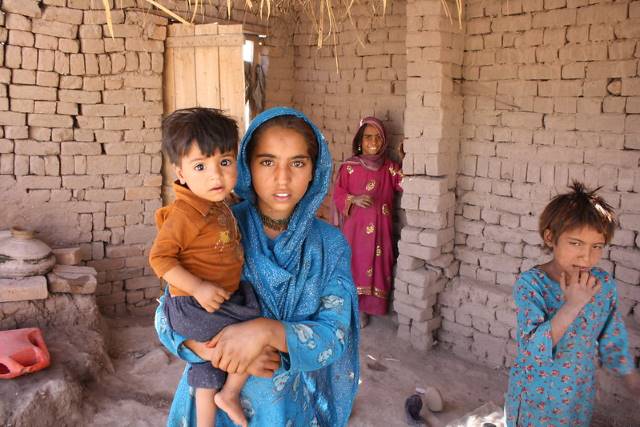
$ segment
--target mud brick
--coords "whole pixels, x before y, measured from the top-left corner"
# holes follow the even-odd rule
[[[143,101],[144,98],[143,91],[138,89],[124,89],[120,90],[107,90],[103,92],[103,102],[106,104],[123,104],[131,102],[139,101]]]
[[[48,296],[46,276],[32,276],[19,279],[0,279],[0,302],[22,301],[46,299]]]
[[[96,104],[100,102],[101,98],[100,92],[96,91],[70,90],[62,90],[62,88],[59,92],[59,100],[65,102],[73,102],[83,104]]]
[[[507,308],[498,308],[495,313],[497,320],[502,323],[511,327],[516,327],[517,323],[516,313],[513,309]]]
[[[81,41],[84,42],[87,41],[81,39],[103,39],[103,30],[101,25],[93,24],[95,25],[81,25],[79,28],[79,33]]]
[[[405,255],[399,255],[397,261],[398,267],[407,270],[414,270],[420,268],[424,266],[424,260],[423,260]]]
[[[138,214],[143,212],[143,204],[139,201],[125,201],[121,202],[113,202],[107,203],[106,207],[106,211],[107,217],[111,216],[122,215]],[[146,243],[147,241],[143,239],[142,243]]]
[[[14,13],[34,18],[38,18],[42,16],[41,10],[38,2],[33,1],[17,0],[4,0],[2,3],[2,11],[10,13]]]
[[[150,288],[160,287],[160,281],[157,277],[153,276],[144,276],[125,280],[125,289],[130,290],[136,290]]]
[[[7,111],[0,111],[0,125],[7,126],[13,126],[20,127],[26,124],[26,114],[22,113]]]
[[[17,46],[8,45],[5,49],[4,61],[4,65],[9,68],[16,69],[20,69],[22,62],[22,55],[21,48]]]
[[[82,76],[85,72],[84,55],[80,54],[70,54],[70,73],[73,75],[77,75]]]
[[[125,199],[128,200],[135,200],[156,199],[160,197],[160,188],[146,187],[138,187],[134,188],[126,188]]]
[[[156,234],[156,230],[155,226],[143,225],[134,225],[126,227],[125,232],[125,244],[148,243],[150,244],[154,239]]]
[[[58,265],[64,265],[71,266],[78,265],[81,261],[81,255],[79,247],[71,247],[69,248],[61,248],[53,249],[52,251],[56,257],[56,261]]]
[[[69,69],[69,55],[61,51],[55,51],[54,66],[54,70],[58,73],[62,75],[69,74],[70,70]]]
[[[125,49],[130,52],[134,51],[149,52],[164,52],[164,42],[157,40],[145,40],[141,38],[126,38],[125,43]]]
[[[461,337],[473,337],[473,330],[470,326],[462,325],[448,320],[443,318],[442,323],[442,330],[446,331],[454,335]]]
[[[433,317],[433,310],[430,308],[419,308],[397,301],[393,301],[394,310],[398,313],[411,318],[418,321],[425,321]]]
[[[67,139],[75,139],[76,141],[89,142],[93,142],[94,140],[94,131],[89,129],[75,129],[72,134],[72,137]],[[73,104],[71,103],[68,105],[72,105],[77,106],[77,104]],[[99,154],[100,152],[96,153],[93,154]]]
[[[604,4],[602,5],[593,5],[577,9],[577,24],[579,25],[605,23],[613,23],[619,21],[624,21],[627,17],[627,4]]]
[[[39,175],[41,176],[45,174],[44,171],[44,159],[38,156],[31,156],[30,159],[30,165],[29,169],[31,175]]]
[[[61,22],[78,25],[82,24],[83,15],[82,11],[63,7],[47,6],[44,11],[42,15],[42,19],[50,21]],[[64,1],[60,3],[64,5]]]
[[[39,49],[47,49],[53,51],[58,48],[59,39],[56,37],[40,34],[35,34],[35,47]]]
[[[134,130],[143,128],[143,123],[142,119],[138,118],[109,118],[109,117],[105,119],[104,124],[105,129],[110,130],[127,130],[132,129]]]
[[[84,15],[83,22],[86,24],[106,24],[106,16],[103,10],[85,10]],[[124,23],[125,17],[124,11],[120,9],[112,9],[111,14],[112,24],[120,24]]]
[[[91,294],[95,293],[97,285],[97,271],[92,267],[85,267],[62,265],[55,265],[53,271],[46,275],[49,283],[49,291],[53,293]]]
[[[9,85],[9,92],[10,98],[22,99],[41,100],[48,100],[55,101],[57,97],[57,90],[54,88],[44,88],[39,86],[31,85]]]
[[[99,54],[105,52],[104,46],[104,42],[102,39],[86,38],[80,40],[80,45],[81,49],[80,49],[82,53],[90,53]]]
[[[71,116],[51,114],[29,114],[28,119],[28,126],[34,126],[56,128],[71,128],[73,125],[73,120]]]
[[[97,296],[96,298],[96,302],[98,306],[107,306],[126,302],[126,294],[123,290],[118,292],[115,292],[109,295]]]
[[[87,159],[87,172],[92,175],[109,174],[122,174],[126,172],[126,156],[102,156],[89,156]]]
[[[108,117],[106,116],[117,117],[124,116],[124,106],[122,105],[96,104],[91,105],[82,105],[82,114],[86,116],[99,116]]]
[[[124,55],[120,54],[111,54],[110,57],[111,57],[112,71],[113,74],[118,74],[124,71],[126,64],[126,60]],[[107,46],[107,52],[110,47],[111,47],[109,43],[105,46]]]
[[[62,52],[70,54],[76,54],[79,52],[80,48],[80,44],[78,40],[73,40],[61,38],[59,41],[58,45],[58,49]]]
[[[124,196],[124,191],[121,189],[98,189],[96,190],[87,190],[85,193],[85,200],[93,201],[108,202],[115,202],[122,201]]]
[[[19,46],[29,47],[33,47],[35,43],[35,39],[33,33],[27,31],[15,30],[10,30],[8,40],[10,45]]]

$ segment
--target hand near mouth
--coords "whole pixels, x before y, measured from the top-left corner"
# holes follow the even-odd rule
[[[589,271],[580,271],[577,277],[572,275],[567,281],[567,276],[565,272],[561,272],[560,285],[563,292],[566,304],[575,308],[580,309],[590,302],[601,289],[601,284],[595,277],[591,275]]]

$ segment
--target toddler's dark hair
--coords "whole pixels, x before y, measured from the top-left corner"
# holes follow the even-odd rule
[[[556,195],[542,212],[539,221],[539,232],[543,240],[545,231],[550,230],[553,240],[556,244],[559,237],[565,231],[572,230],[586,226],[591,227],[603,235],[606,243],[610,243],[613,237],[617,223],[614,210],[602,197],[596,194],[601,187],[589,191],[581,182],[573,181],[570,193]]]
[[[163,119],[162,126],[162,149],[169,158],[172,164],[179,165],[181,160],[188,152],[192,143],[197,143],[201,152],[207,156],[212,156],[217,150],[221,153],[232,152],[237,153],[239,136],[237,123],[231,118],[227,116],[220,110],[212,108],[195,107],[176,110]]]

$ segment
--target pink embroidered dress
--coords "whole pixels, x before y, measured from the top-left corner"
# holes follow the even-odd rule
[[[376,155],[357,154],[344,162],[340,167],[335,184],[333,197],[338,216],[339,225],[350,245],[352,250],[351,270],[359,297],[359,308],[361,312],[374,315],[385,315],[388,310],[388,302],[392,287],[392,269],[395,258],[392,229],[392,213],[395,192],[401,191],[402,172],[398,164],[386,158],[387,143],[382,122],[372,117],[367,117],[360,122],[360,129],[354,140],[354,154],[361,151],[359,146],[363,128],[370,124],[377,129],[383,141],[382,146]],[[372,196],[373,202],[370,207],[365,208],[352,204],[353,196],[366,195]]]

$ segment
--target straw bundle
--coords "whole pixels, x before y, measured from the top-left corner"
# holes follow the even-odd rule
[[[282,14],[294,14],[298,11],[302,11],[312,22],[317,35],[317,46],[322,47],[324,41],[331,37],[335,40],[335,32],[339,22],[347,19],[351,20],[351,7],[359,1],[356,0],[245,0],[245,9],[252,13],[256,13],[262,19],[268,20],[274,10]],[[204,0],[183,0],[188,10],[192,11],[191,18],[189,22],[155,0],[144,0],[150,7],[155,7],[173,19],[184,24],[192,24],[199,10],[204,10]],[[449,2],[455,2],[458,24],[462,29],[462,22],[463,0],[440,0],[445,14],[453,22],[453,15]],[[113,37],[110,0],[102,0],[105,12],[107,24],[111,37]],[[231,18],[232,0],[226,0],[227,18]],[[382,4],[382,14],[385,14],[389,0],[380,0]],[[336,17],[337,9],[345,12]]]

